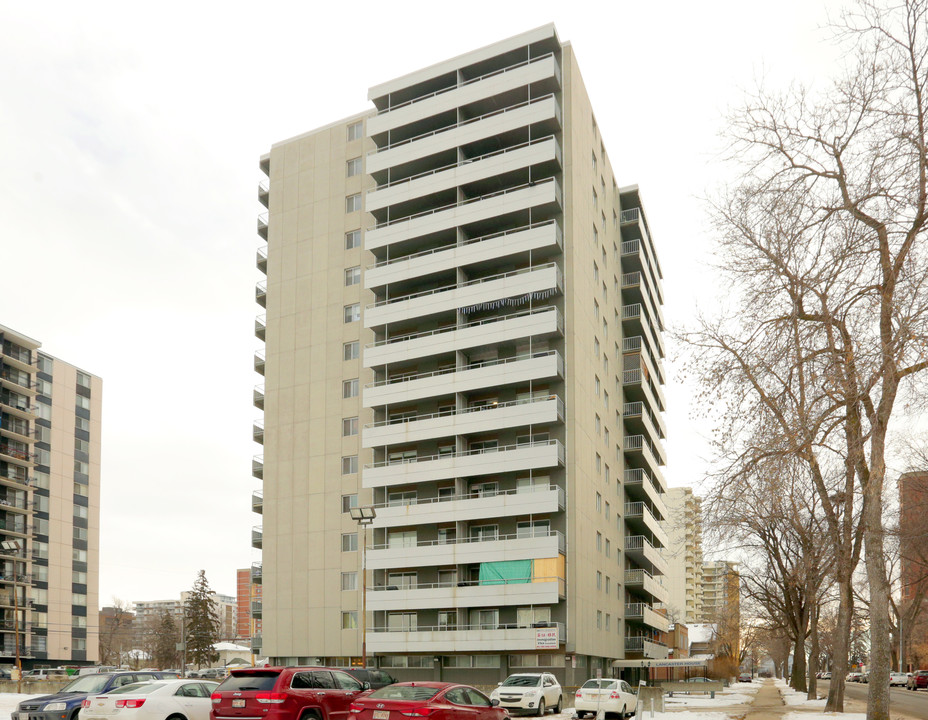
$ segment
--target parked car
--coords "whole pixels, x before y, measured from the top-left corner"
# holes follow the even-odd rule
[[[620,680],[603,678],[605,679],[591,679],[585,682],[576,692],[574,705],[576,717],[580,717],[588,712],[594,714],[601,709],[607,715],[611,715],[621,719],[635,715],[637,708],[637,696],[627,682]]]
[[[890,687],[897,686],[904,687],[907,681],[907,677],[906,673],[896,672],[891,672],[890,674],[889,683]]]
[[[419,718],[427,716],[431,720],[506,720],[508,713],[499,706],[499,700],[489,698],[477,689],[464,685],[440,682],[405,682],[385,686],[359,698],[350,704],[351,718],[359,720],[388,720],[392,718]]]
[[[828,680],[832,679],[832,672],[830,671],[824,671],[823,673],[822,671],[820,678],[824,680]]]
[[[753,681],[753,677],[752,677],[751,673],[741,673],[738,678],[738,682],[745,682],[749,683]]]
[[[247,718],[260,718],[264,720],[302,720],[308,715],[315,720],[347,720],[350,705],[364,690],[362,683],[344,671],[321,667],[271,667],[235,669],[211,694],[212,707],[210,713],[211,720],[243,720]]]
[[[510,676],[491,692],[490,699],[497,699],[501,707],[513,711],[519,711],[532,713],[542,716],[549,709],[554,708],[555,713],[560,713],[563,706],[563,694],[562,689],[554,675],[547,673],[518,673]]]
[[[398,682],[398,680],[385,671],[374,668],[339,668],[344,672],[350,674],[368,688],[374,689],[378,689]]]
[[[918,670],[907,678],[906,685],[907,689],[915,691],[919,689],[924,689],[928,690],[928,670]]]
[[[213,682],[182,679],[166,680],[128,684],[101,695],[89,695],[82,701],[80,715],[81,720],[160,720],[183,718],[187,720],[208,720],[211,707],[210,695],[219,684]]]
[[[709,678],[705,677],[692,677],[684,680],[684,682],[696,683],[713,682]]]
[[[100,673],[78,676],[54,694],[28,698],[18,704],[17,711],[11,714],[11,720],[76,720],[82,701],[89,695],[98,695],[132,683],[156,680],[171,674],[158,671],[142,672],[129,672]]]

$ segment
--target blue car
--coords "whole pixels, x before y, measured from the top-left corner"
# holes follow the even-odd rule
[[[76,720],[82,702],[89,694],[102,694],[131,683],[150,681],[165,678],[178,678],[178,673],[154,671],[98,673],[84,675],[77,677],[56,693],[32,698],[21,702],[17,707],[17,711],[11,714],[11,720]]]

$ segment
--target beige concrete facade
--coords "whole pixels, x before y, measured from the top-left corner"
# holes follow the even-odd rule
[[[669,596],[667,604],[668,615],[672,621],[690,624],[703,621],[702,606],[702,591],[703,587],[701,538],[702,534],[701,501],[689,487],[669,488],[664,500],[668,510],[667,532],[669,543],[665,553],[668,566],[665,581]]]
[[[252,467],[264,486],[252,498],[263,525],[253,531],[253,545],[262,550],[263,632],[253,645],[278,663],[358,662],[361,650],[359,529],[347,512],[352,505],[373,506],[377,515],[367,541],[367,655],[407,677],[502,679],[512,669],[547,667],[564,679],[586,678],[621,657],[666,657],[659,636],[668,624],[653,608],[664,600],[664,521],[661,275],[637,186],[618,187],[571,47],[548,25],[370,88],[373,110],[275,145],[259,164],[268,177],[258,192],[268,212],[257,225],[268,244],[258,252],[258,266],[267,276],[255,293],[267,313],[256,322],[256,335],[266,343],[254,361],[265,382],[255,390],[256,407],[265,411],[253,434],[264,450]]]
[[[16,598],[29,601],[25,610],[20,603],[20,652],[25,668],[35,663],[62,662],[95,662],[98,657],[100,454],[102,406],[102,380],[64,361],[39,351],[40,343],[0,325],[3,346],[0,403],[0,444],[28,447],[26,455],[0,453],[0,480],[6,538],[20,543],[21,549],[1,551],[5,578],[12,579],[13,568],[29,594]],[[15,654],[13,608],[3,607],[3,653]],[[28,432],[28,441],[17,440],[23,430]]]

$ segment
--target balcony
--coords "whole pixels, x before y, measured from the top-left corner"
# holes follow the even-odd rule
[[[251,566],[251,580],[252,584],[262,584],[263,575],[261,562],[254,562]]]
[[[419,542],[414,547],[402,546],[376,545],[367,551],[367,567],[372,570],[405,567],[418,567],[518,560],[553,558],[566,551],[565,539],[562,533],[550,530],[544,535],[525,536],[517,534],[496,536],[488,539],[478,538],[462,538],[446,542],[432,541]]]
[[[563,623],[549,623],[550,628],[521,627],[517,625],[489,625],[438,626],[409,629],[391,629],[384,627],[373,627],[367,634],[367,650],[373,653],[442,653],[453,647],[458,652],[502,651],[535,650],[539,633],[549,633],[556,629],[559,647],[567,642]]]
[[[634,434],[644,434],[653,445],[658,445],[664,437],[662,426],[657,423],[657,416],[650,407],[644,403],[638,401],[625,403],[623,407],[623,417],[625,429]]]
[[[257,490],[252,493],[252,510],[254,513],[261,514],[263,513],[263,491]]]
[[[258,216],[257,221],[257,234],[265,240],[269,239],[268,238],[268,213],[266,212]]]
[[[263,480],[263,470],[264,466],[263,459],[263,455],[254,455],[252,462],[252,473],[253,477]]]
[[[253,390],[253,403],[256,408],[264,410],[265,404],[264,406],[265,397],[264,393],[265,389],[265,384],[257,384]]]
[[[656,477],[660,475],[660,471],[659,467],[664,464],[662,460],[656,457],[654,451],[647,438],[641,435],[625,435],[625,455],[634,460],[633,465],[643,465],[648,471],[651,476]]]
[[[533,577],[497,584],[480,584],[476,582],[444,583],[418,583],[408,587],[376,586],[368,588],[367,607],[369,611],[395,611],[404,610],[541,605],[555,604],[566,597],[566,581],[559,577]]]
[[[631,569],[625,571],[625,581],[626,589],[634,589],[637,594],[645,594],[649,595],[653,602],[666,603],[669,597],[668,591],[648,572],[642,569]]]
[[[266,280],[256,283],[255,296],[256,301],[261,307],[266,308],[267,282]]]
[[[257,196],[259,201],[265,208],[269,208],[269,178],[265,178],[259,182]]]
[[[262,549],[263,535],[263,527],[260,525],[252,527],[252,538],[251,543],[253,548],[258,549]]]
[[[253,441],[263,445],[264,441],[264,423],[263,419],[257,419],[253,421]]]
[[[253,653],[261,655],[262,651],[262,635],[254,635],[251,640],[251,648]]]
[[[644,603],[626,603],[625,608],[625,619],[640,622],[661,632],[668,632],[670,623],[669,619],[665,616],[658,613],[651,607]]]
[[[467,185],[539,165],[562,166],[562,154],[560,146],[554,135],[549,135],[493,151],[479,156],[463,158],[454,163],[431,169],[404,179],[383,184],[368,192],[364,205],[370,213],[394,205],[414,201],[421,197]]]
[[[13,487],[19,489],[32,486],[32,481],[28,476],[25,468],[14,466],[8,466],[6,470],[0,470],[0,483],[8,487]]]
[[[648,636],[625,636],[625,652],[630,653],[641,654],[644,658],[665,659],[669,656],[669,650],[665,644],[655,640]]]
[[[38,355],[37,351],[24,348],[8,340],[3,340],[0,344],[0,353],[2,353],[4,362],[13,367],[28,372],[35,373],[38,361]]]
[[[455,243],[379,262],[369,268],[363,276],[366,289],[378,288],[394,282],[411,280],[431,274],[530,251],[562,246],[562,232],[554,219],[468,239],[460,244]]]
[[[259,270],[266,275],[267,273],[267,268],[268,246],[265,245],[258,248],[256,252],[256,265]]]
[[[35,407],[34,402],[28,397],[4,390],[0,390],[0,403],[3,407],[3,412],[23,419],[32,420]]]
[[[627,299],[644,305],[650,317],[655,319],[658,327],[661,331],[665,331],[665,324],[660,303],[658,303],[652,293],[652,289],[649,284],[648,275],[638,271],[622,274],[622,281],[623,299]]]
[[[561,110],[555,94],[550,94],[496,110],[477,117],[467,119],[455,124],[389,145],[383,146],[366,157],[367,173],[372,174],[447,150],[536,124],[544,124],[559,127],[561,123]]]
[[[663,527],[650,508],[643,502],[625,502],[625,520],[628,527],[645,535],[649,534],[654,538],[654,542],[661,547],[667,547],[669,542]]]
[[[254,370],[258,373],[263,376],[265,375],[265,351],[256,351],[254,355]]]
[[[658,549],[654,547],[646,537],[641,535],[631,535],[625,537],[625,554],[636,563],[654,574],[665,575],[668,571],[668,563]]]
[[[553,80],[560,86],[560,68],[553,53],[521,61],[502,69],[496,69],[491,72],[397,105],[385,107],[373,117],[368,118],[367,135],[372,136],[484,99],[526,86]]]
[[[368,408],[399,403],[405,403],[430,397],[452,393],[462,393],[484,388],[494,388],[557,377],[563,379],[564,363],[560,354],[553,350],[532,355],[527,354],[514,357],[472,364],[464,367],[425,373],[373,383],[365,387],[363,395],[363,406]]]
[[[33,397],[37,394],[36,385],[30,374],[18,370],[14,372],[5,369],[0,375],[0,385],[20,394]]]
[[[261,340],[265,342],[266,332],[266,315],[263,314],[256,317],[255,322],[255,336]]]
[[[665,356],[665,352],[661,333],[652,316],[648,314],[647,309],[640,303],[623,305],[622,312],[623,335],[628,336],[644,335],[657,356],[663,359]]]
[[[548,206],[562,207],[563,201],[561,186],[554,177],[534,183],[521,185],[464,200],[403,218],[382,223],[367,231],[364,238],[365,249],[372,250],[461,226],[493,219],[505,214]]]
[[[619,219],[623,238],[622,249],[622,265],[625,272],[636,270],[646,272],[661,304],[663,303],[662,290],[660,283],[662,279],[662,274],[659,263],[653,251],[653,246],[645,217],[638,207],[621,211]]]
[[[561,422],[564,416],[564,403],[558,396],[547,394],[536,398],[529,398],[483,406],[466,408],[459,412],[440,412],[415,416],[407,419],[382,421],[365,426],[362,433],[362,447],[370,448],[400,443],[407,443],[448,436],[497,431],[502,429]]]
[[[554,467],[565,464],[565,448],[557,439],[531,443],[503,446],[490,450],[473,450],[450,454],[426,456],[400,462],[386,461],[365,466],[362,476],[363,487],[369,488],[420,483],[459,477],[473,477]]]
[[[641,384],[645,386],[638,390],[632,387],[626,389],[626,397],[630,400],[645,400],[651,406],[662,410],[666,405],[662,387],[664,380],[664,371],[660,362],[655,362],[647,344],[641,336],[623,338],[623,363],[626,375],[623,379],[625,385]],[[656,421],[663,427],[663,421],[659,414]]]
[[[258,618],[262,617],[262,600],[252,600],[250,606],[250,610],[252,618]]]
[[[26,467],[33,467],[35,458],[34,453],[30,452],[29,446],[23,443],[17,443],[0,439],[0,460],[12,463]]]
[[[563,291],[563,276],[557,264],[553,262],[538,266],[525,268],[386,300],[367,306],[364,316],[364,326],[370,328],[385,325],[391,322],[402,321],[460,309],[465,314],[484,304],[496,302],[498,306],[519,305],[532,299],[541,300],[551,295],[553,290],[559,293]]]
[[[386,503],[377,506],[377,517],[373,525],[377,528],[401,527],[411,525],[449,523],[477,520],[487,518],[518,517],[532,515],[545,515],[557,512],[565,507],[564,490],[558,486],[550,485],[518,490],[513,490],[491,494],[476,493],[445,498],[432,498],[400,505]]]
[[[5,436],[19,443],[31,444],[35,442],[35,434],[28,421],[5,413],[0,419],[0,436]]]
[[[529,337],[543,337],[563,333],[564,325],[560,311],[555,307],[548,307],[496,316],[487,319],[429,331],[395,336],[366,346],[362,362],[366,368],[425,357]]]
[[[631,497],[648,501],[661,508],[661,513],[664,518],[669,516],[661,496],[667,489],[658,485],[652,477],[644,470],[640,468],[627,468],[624,473],[624,482],[626,491]]]

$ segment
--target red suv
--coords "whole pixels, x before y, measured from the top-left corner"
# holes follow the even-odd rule
[[[313,667],[263,667],[234,670],[211,695],[212,705],[210,713],[211,720],[347,720],[350,705],[365,689],[360,682],[347,673],[336,669]]]
[[[909,690],[928,689],[928,670],[917,670],[914,674],[910,674],[907,679],[906,686]]]

